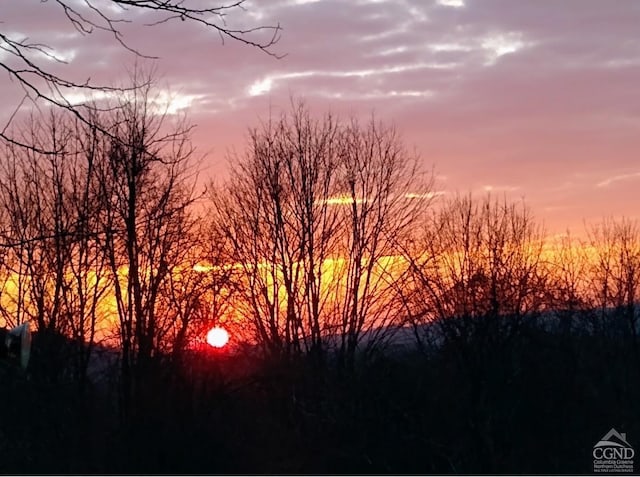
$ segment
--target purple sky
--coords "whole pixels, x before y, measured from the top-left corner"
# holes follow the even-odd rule
[[[273,111],[287,109],[291,95],[306,99],[313,111],[369,116],[373,110],[379,119],[397,125],[408,147],[417,149],[426,167],[435,166],[440,187],[448,192],[489,191],[525,199],[552,234],[569,226],[578,233],[584,220],[595,221],[606,215],[640,218],[640,2],[632,0],[515,1],[511,0],[380,0],[344,1],[260,0],[245,3],[246,11],[233,10],[227,19],[230,25],[282,24],[282,38],[272,51],[286,56],[279,60],[240,44],[226,40],[224,47],[216,33],[180,20],[150,28],[142,26],[155,18],[136,15],[134,23],[123,25],[124,41],[146,55],[160,56],[155,65],[162,77],[159,84],[174,95],[173,110],[185,109],[198,128],[194,138],[201,152],[208,152],[204,176],[224,176],[228,149],[243,149],[246,130]],[[42,63],[69,78],[111,83],[123,80],[136,59],[104,33],[82,36],[71,27],[58,4],[36,0],[4,1],[0,13],[2,33],[49,44],[66,65],[39,58]],[[0,76],[0,118],[5,119],[20,101],[20,90],[3,72]],[[6,53],[0,52],[0,60],[8,62]],[[115,9],[114,17],[124,15]]]

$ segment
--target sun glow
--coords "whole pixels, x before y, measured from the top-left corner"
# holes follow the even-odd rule
[[[216,326],[209,330],[207,334],[207,343],[211,346],[215,348],[221,348],[225,346],[229,340],[229,335],[227,331],[223,328]]]
[[[317,204],[337,205],[341,205],[362,204],[368,202],[368,199],[364,198],[354,198],[350,196],[346,195],[338,196],[331,197],[317,201]]]

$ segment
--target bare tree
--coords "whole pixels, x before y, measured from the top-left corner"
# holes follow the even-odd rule
[[[3,240],[6,244],[4,261],[6,277],[5,282],[6,287],[3,294],[2,310],[5,322],[9,326],[15,326],[31,319],[30,313],[28,295],[30,284],[27,280],[29,276],[28,271],[34,253],[33,249],[36,244],[32,238],[39,232],[33,230],[35,222],[32,196],[34,192],[32,183],[23,176],[27,165],[21,162],[19,153],[12,148],[7,147],[4,152],[6,159],[2,162],[3,171],[2,192],[0,196],[2,200],[2,208],[4,217]]]
[[[559,325],[562,332],[568,334],[575,332],[575,326],[585,329],[588,324],[585,319],[578,323],[576,319],[581,318],[593,308],[593,302],[589,296],[590,271],[588,254],[588,245],[585,241],[578,239],[568,233],[556,239],[549,250],[547,262],[550,268],[548,291],[550,307],[559,320]]]
[[[175,262],[166,280],[162,283],[159,295],[158,313],[162,318],[159,322],[159,327],[157,339],[159,349],[171,354],[174,361],[179,361],[188,348],[204,344],[204,338],[211,327],[218,325],[234,328],[234,324],[226,321],[232,297],[235,291],[233,279],[234,269],[226,262],[225,245],[222,237],[215,237],[206,221],[201,216],[190,230],[183,230],[185,242],[179,249],[182,253]]]
[[[496,396],[490,394],[518,374],[520,360],[518,343],[526,324],[536,319],[547,307],[546,289],[549,271],[543,262],[544,235],[523,204],[514,204],[487,196],[479,201],[467,196],[458,196],[444,203],[428,225],[418,246],[414,247],[412,256],[407,254],[414,280],[412,297],[413,308],[409,315],[413,321],[418,339],[431,338],[423,347],[436,346],[435,350],[450,358],[459,368],[466,381],[469,406],[469,431],[480,448],[488,468],[495,464],[501,451],[496,447],[492,417]]]
[[[118,339],[121,346],[124,410],[128,410],[134,387],[162,353],[181,353],[194,333],[211,322],[211,307],[220,305],[221,296],[212,296],[229,274],[227,270],[207,273],[197,270],[197,265],[204,261],[219,266],[219,260],[212,244],[200,241],[202,219],[192,213],[197,171],[189,138],[191,128],[183,122],[172,125],[153,100],[151,86],[133,88],[106,112],[92,114],[92,127],[69,114],[54,114],[45,121],[32,120],[22,134],[39,148],[25,149],[10,143],[5,145],[5,156],[2,165],[4,175],[0,185],[2,212],[7,218],[3,232],[6,275],[2,311],[9,325],[32,320],[40,332],[64,336],[75,342],[74,369],[79,380],[85,379],[94,342],[113,332],[108,323],[111,307],[118,322]],[[45,149],[58,151],[46,154],[37,151]]]
[[[638,321],[640,317],[637,304],[640,293],[640,229],[637,221],[623,218],[619,220],[608,219],[603,221],[600,225],[592,227],[588,234],[592,252],[589,291],[589,298],[599,311],[601,326],[599,332],[619,334],[621,328],[628,339],[636,363],[640,366],[640,344],[638,340]]]
[[[227,237],[230,259],[242,269],[243,282],[239,289],[244,291],[244,303],[238,304],[252,319],[258,340],[271,354],[286,354],[313,350],[321,354],[321,334],[325,326],[320,320],[328,292],[322,264],[333,251],[331,247],[337,224],[336,210],[326,201],[335,188],[339,141],[337,121],[329,115],[318,121],[311,119],[303,104],[298,104],[291,115],[264,124],[262,128],[251,130],[250,149],[234,168],[231,180],[220,189],[212,191],[214,222],[221,234]]]
[[[543,310],[546,305],[545,284],[547,274],[542,258],[544,235],[533,221],[529,212],[524,206],[496,200],[488,196],[478,202],[470,196],[458,197],[447,202],[424,232],[419,252],[413,257],[407,257],[411,262],[417,286],[422,292],[417,299],[421,310],[415,313],[419,323],[439,323],[447,339],[465,341],[470,337],[465,333],[482,332],[483,340],[505,339],[515,331],[525,316]]]
[[[406,269],[406,263],[402,258],[399,244],[410,235],[434,197],[432,177],[419,169],[417,158],[406,151],[396,130],[372,120],[364,126],[354,119],[343,131],[340,162],[339,194],[342,200],[341,216],[344,220],[341,234],[339,255],[345,257],[344,268],[338,273],[344,282],[338,301],[341,305],[339,312],[340,341],[339,354],[347,362],[351,362],[365,333],[368,348],[389,337],[393,327],[401,324],[402,309],[399,300],[397,282]]]
[[[194,219],[190,213],[190,207],[194,200],[196,172],[192,148],[189,138],[191,128],[183,123],[171,126],[162,112],[153,110],[151,86],[135,88],[132,96],[123,99],[103,121],[102,127],[110,132],[103,158],[96,173],[100,184],[101,222],[105,250],[113,281],[113,291],[118,313],[121,350],[123,411],[128,412],[132,403],[131,398],[136,397],[135,386],[143,382],[160,351],[159,346],[162,327],[162,317],[158,315],[158,306],[163,285],[176,266],[180,265],[184,249],[190,247],[189,234]]]
[[[61,331],[65,323],[61,322],[65,273],[70,251],[70,239],[73,217],[67,210],[69,202],[65,196],[69,181],[68,170],[62,162],[69,146],[69,129],[57,122],[61,119],[52,117],[43,124],[32,118],[23,134],[28,136],[33,144],[53,144],[61,152],[44,157],[33,150],[24,151],[19,148],[11,147],[6,149],[5,174],[3,186],[5,211],[10,218],[11,232],[4,240],[14,246],[20,267],[15,271],[25,285],[20,289],[25,291],[30,306],[22,306],[22,312],[28,313],[40,331]]]
[[[5,146],[2,162],[3,177],[0,181],[0,195],[2,208],[8,225],[3,234],[3,243],[14,266],[8,272],[15,284],[13,292],[7,291],[15,305],[3,309],[8,322],[34,321],[43,346],[47,345],[43,340],[57,340],[56,335],[64,335],[73,342],[75,349],[72,354],[71,370],[80,382],[84,382],[98,321],[98,304],[107,286],[102,248],[96,232],[95,177],[92,171],[98,139],[94,131],[67,114],[53,113],[45,118],[32,117],[21,133],[38,148],[26,149],[10,145]],[[37,149],[50,147],[58,152],[54,154],[40,154]],[[51,374],[55,375],[53,368],[63,368],[62,363],[52,363]]]
[[[372,122],[363,127],[354,120],[345,125],[329,114],[314,121],[303,104],[294,104],[292,113],[263,125],[262,129],[252,131],[250,149],[244,158],[238,159],[231,180],[212,194],[216,222],[229,241],[230,257],[243,270],[244,301],[235,305],[252,318],[259,343],[272,353],[311,353],[320,359],[328,346],[335,347],[344,362],[352,360],[365,334],[370,347],[383,337],[399,313],[393,305],[394,283],[401,261],[394,243],[414,225],[419,211],[431,197],[429,180],[417,173],[415,158],[406,153],[394,131]]]
[[[108,328],[102,305],[112,286],[112,277],[109,272],[100,225],[101,211],[100,186],[96,172],[96,163],[102,160],[100,156],[103,151],[104,141],[95,127],[88,127],[78,120],[74,120],[74,140],[75,146],[72,157],[67,157],[65,165],[68,169],[68,182],[66,188],[66,196],[69,204],[66,213],[73,217],[71,228],[67,231],[61,228],[57,233],[64,236],[69,231],[73,239],[66,272],[67,292],[63,296],[68,315],[69,331],[77,347],[75,368],[82,385],[86,377],[94,343],[105,336],[96,336],[100,328]]]

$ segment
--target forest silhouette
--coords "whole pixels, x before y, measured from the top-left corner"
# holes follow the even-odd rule
[[[420,169],[421,160],[405,147],[398,132],[374,117],[365,122],[330,114],[314,115],[302,101],[292,101],[290,110],[251,129],[245,151],[229,158],[230,177],[203,189],[189,124],[158,108],[152,78],[144,78],[124,94],[100,100],[82,119],[65,110],[30,118],[15,129],[0,153],[1,279],[0,310],[6,329],[28,322],[33,330],[32,356],[25,370],[9,360],[2,361],[2,473],[49,473],[583,473],[591,470],[593,444],[611,427],[640,436],[636,404],[639,396],[638,301],[640,278],[640,228],[630,219],[605,219],[579,236],[548,237],[524,202],[439,190],[432,171]],[[206,344],[207,332],[216,325],[230,333],[230,343],[218,349]]]

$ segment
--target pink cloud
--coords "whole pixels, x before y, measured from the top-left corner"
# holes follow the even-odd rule
[[[374,110],[379,119],[396,123],[409,147],[416,146],[428,168],[434,164],[452,189],[477,190],[488,184],[512,185],[551,223],[580,226],[583,218],[598,213],[635,214],[640,203],[629,179],[595,192],[592,184],[627,173],[637,162],[637,124],[640,117],[640,62],[637,26],[640,21],[640,6],[635,2],[608,2],[585,0],[550,3],[534,1],[466,0],[456,7],[421,0],[344,2],[336,0],[310,2],[253,0],[246,11],[233,11],[228,18],[232,25],[270,24],[280,22],[285,30],[274,51],[288,55],[279,60],[229,40],[223,47],[217,34],[182,21],[149,28],[142,26],[154,17],[141,15],[123,29],[127,43],[141,52],[160,57],[156,64],[164,84],[176,94],[191,98],[191,118],[200,126],[195,137],[201,150],[211,151],[209,171],[223,171],[228,148],[242,149],[246,129],[273,110],[288,107],[290,95],[306,97],[313,110],[367,116]],[[77,80],[90,77],[102,83],[121,79],[135,60],[106,34],[76,36],[55,2],[9,2],[3,9],[3,28],[50,44],[62,54],[71,55],[69,65],[54,65],[55,71]],[[5,75],[0,77],[0,117],[15,108],[20,91]],[[578,172],[592,178],[591,182],[574,179]],[[576,185],[558,193],[568,182]]]

